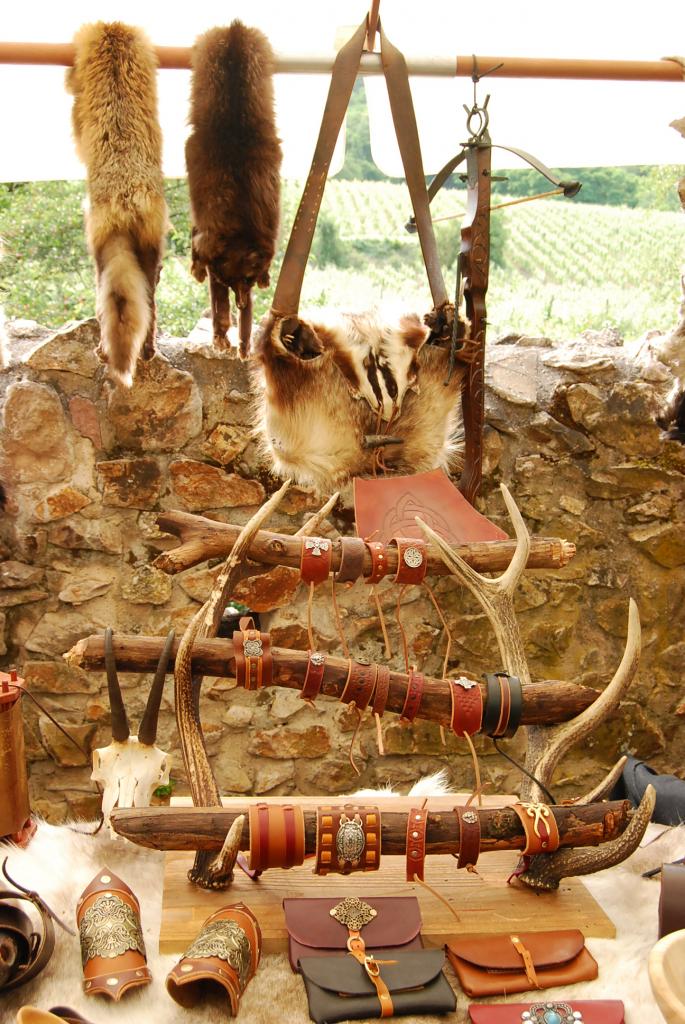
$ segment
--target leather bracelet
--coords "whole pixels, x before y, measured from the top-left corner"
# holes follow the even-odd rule
[[[531,856],[541,853],[552,853],[558,849],[560,840],[558,827],[552,809],[544,803],[532,803],[518,802],[511,806],[522,823],[526,838],[526,844],[522,852],[524,856]]]
[[[366,584],[372,585],[380,581],[388,573],[388,567],[386,550],[384,544],[379,542],[365,542],[370,553],[372,566],[371,573],[365,580]]]
[[[330,571],[332,558],[332,542],[324,538],[306,537],[302,539],[300,573],[303,582],[317,584],[327,580]]]
[[[412,538],[395,537],[388,543],[397,547],[397,571],[393,581],[398,584],[420,584],[426,575],[427,567],[427,547],[424,541]]]
[[[482,732],[494,738],[511,738],[515,733],[520,723],[523,705],[523,695],[522,686],[519,677],[508,675],[505,671],[492,674],[486,674],[484,678],[486,682],[487,695],[482,724]]]
[[[249,869],[259,873],[270,868],[281,868],[286,869],[303,864],[305,853],[305,835],[304,816],[301,806],[289,804],[281,805],[261,803],[250,805],[249,812],[250,846],[249,857]]]
[[[483,733],[489,736],[492,736],[499,720],[501,699],[501,693],[498,679],[495,674],[484,674],[483,677],[486,683],[486,699],[483,713],[482,726]]]
[[[405,699],[399,722],[406,723],[412,723],[416,717],[422,700],[425,679],[424,675],[412,669],[409,674]]]
[[[523,694],[521,680],[517,677],[509,674],[508,679],[510,695],[510,708],[508,725],[503,738],[510,738],[514,736],[520,724],[523,707]]]
[[[356,871],[370,871],[379,869],[381,852],[381,816],[378,808],[347,804],[343,806],[318,807],[317,812],[316,856],[314,872],[324,876],[330,872],[346,874]]]
[[[339,569],[334,577],[336,583],[351,583],[356,581],[363,573],[364,560],[367,548],[366,544],[362,539],[354,537],[343,537],[341,541],[341,553]]]
[[[368,664],[356,662],[352,662],[346,683],[340,697],[341,702],[349,704],[353,703],[360,712],[366,710],[375,688],[378,670],[378,666],[374,664]]]
[[[320,692],[323,680],[325,668],[325,656],[318,652],[310,652],[308,654],[308,661],[303,686],[300,695],[302,699],[310,701],[315,701]]]
[[[457,864],[458,869],[466,867],[476,867],[480,852],[481,831],[479,814],[475,809],[457,804],[455,808],[458,817],[460,830],[458,859]]]
[[[449,680],[452,705],[451,724],[452,732],[459,737],[467,735],[471,736],[480,731],[483,717],[483,703],[481,690],[477,682],[460,676],[457,680]]]
[[[373,714],[383,716],[386,706],[389,692],[390,678],[390,670],[387,666],[377,665],[378,670],[375,689],[373,697],[372,710]]]
[[[506,733],[509,726],[509,722],[511,709],[511,690],[508,677],[505,673],[498,673],[497,679],[500,690],[500,709],[499,718],[493,734],[494,737],[503,737]]]
[[[406,846],[406,881],[413,881],[416,875],[422,882],[424,879],[424,867],[426,851],[426,839],[427,813],[425,809],[412,808],[408,814],[407,819]]]

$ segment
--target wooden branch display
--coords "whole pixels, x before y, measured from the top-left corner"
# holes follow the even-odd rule
[[[558,723],[568,721],[592,705],[598,695],[595,690],[570,682],[543,681],[523,684],[522,725]],[[162,637],[114,634],[113,649],[118,670],[136,672],[155,671],[164,641]],[[202,675],[235,678],[235,660],[232,640],[221,638],[205,638],[194,643],[192,653],[192,672]],[[451,698],[448,681],[427,676],[417,717],[449,727],[451,718]],[[308,660],[307,652],[275,647],[272,651],[274,685],[298,690],[302,688]],[[65,656],[69,664],[86,670],[99,671],[104,669],[104,636],[93,635],[79,641]],[[345,658],[327,655],[322,694],[339,699],[347,679],[349,662]],[[398,714],[403,710],[409,676],[400,672],[390,672],[390,685],[386,710]],[[486,685],[477,679],[486,703]],[[176,640],[172,649],[173,658],[180,642]],[[470,678],[478,679],[470,673],[461,673]]]
[[[242,527],[217,522],[191,513],[174,511],[160,514],[156,520],[161,530],[179,537],[182,542],[179,547],[162,553],[154,560],[155,567],[173,575],[208,559],[228,556]],[[301,538],[260,529],[246,552],[250,561],[273,566],[279,565],[299,568],[301,555]],[[500,571],[507,568],[516,548],[516,540],[473,542],[455,547],[454,551],[471,567],[481,572]],[[533,537],[531,541],[530,555],[526,564],[527,569],[561,568],[568,564],[575,555],[575,544],[559,538]],[[449,575],[449,570],[437,552],[431,549],[428,555],[428,574]],[[332,570],[337,571],[346,537],[333,541]],[[390,546],[387,550],[388,575],[394,574],[397,569],[397,550]],[[363,574],[368,577],[371,571],[371,560],[368,550],[365,555]]]
[[[121,809],[113,811],[111,819],[114,830],[137,845],[162,850],[215,851],[221,848],[227,833],[236,817],[248,813],[247,807],[238,809],[155,807]],[[561,847],[594,846],[617,839],[627,827],[634,812],[630,800],[570,806],[556,805],[550,808],[558,825]],[[479,817],[481,832],[481,852],[524,849],[526,839],[520,819],[510,807],[474,808]],[[426,850],[427,854],[451,854],[459,851],[459,824],[456,811],[442,811],[427,814]],[[381,811],[382,853],[392,855],[404,855],[406,849],[407,811]],[[305,810],[305,852],[311,854],[316,850],[316,811]],[[249,850],[249,826],[246,819],[241,835],[240,849]],[[350,802],[350,797],[330,798],[332,804]]]

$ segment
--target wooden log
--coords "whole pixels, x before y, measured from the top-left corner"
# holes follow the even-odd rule
[[[596,691],[574,683],[558,681],[543,681],[523,685],[523,700],[522,725],[552,724],[570,720],[591,705],[598,696]],[[113,649],[119,671],[146,672],[156,669],[165,638],[120,634],[113,636]],[[234,677],[235,667],[232,641],[224,638],[207,638],[194,643],[191,668],[195,674],[222,677]],[[275,647],[273,651],[273,685],[294,689],[302,689],[308,656],[304,651]],[[449,727],[451,718],[451,697],[447,681],[426,676],[424,691],[418,717]],[[100,671],[104,669],[104,636],[94,635],[79,641],[64,657],[70,664],[87,670]],[[349,660],[327,654],[322,694],[338,699],[344,688],[348,673]],[[408,678],[405,673],[391,672],[387,711],[399,714],[404,706]],[[485,703],[487,686],[470,672],[460,673],[478,681]],[[172,652],[171,664],[179,643],[176,639]]]
[[[236,816],[248,813],[247,806],[241,808],[157,807],[117,809],[112,813],[111,822],[116,832],[138,845],[161,850],[219,850]],[[617,838],[625,830],[634,809],[628,800],[570,806],[558,805],[551,808],[558,826],[561,846],[594,846]],[[481,830],[481,851],[522,850],[525,844],[523,828],[517,814],[509,807],[474,809],[479,815]],[[459,848],[459,825],[456,812],[442,810],[427,813],[426,851],[430,854],[458,853]],[[407,811],[381,810],[382,849],[385,854],[405,854]],[[305,853],[314,853],[316,844],[316,811],[305,810]],[[249,825],[246,818],[239,846],[243,850],[249,849]],[[353,798],[338,797],[330,803],[352,802]]]
[[[161,530],[179,537],[182,542],[180,546],[159,555],[152,564],[169,574],[175,574],[208,559],[228,556],[242,527],[221,523],[189,513],[173,511],[160,514],[156,520]],[[247,556],[251,561],[272,566],[279,565],[300,568],[302,539],[298,537],[263,530],[258,532],[248,549]],[[474,542],[458,546],[455,550],[469,565],[481,572],[502,571],[509,565],[516,546],[515,540]],[[560,538],[532,537],[527,569],[561,568],[568,564],[575,554],[575,545]],[[428,574],[447,575],[449,570],[435,550],[428,548]],[[339,569],[342,548],[347,538],[333,540],[332,571]],[[395,546],[387,548],[388,575],[394,575],[397,569],[397,552]],[[371,573],[371,560],[367,550],[363,571],[365,577]]]

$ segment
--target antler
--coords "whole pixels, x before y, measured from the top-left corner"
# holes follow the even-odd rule
[[[616,839],[602,844],[596,847],[580,848],[567,847],[550,854],[541,854],[532,857],[526,869],[517,879],[529,887],[548,891],[557,889],[562,878],[593,873],[618,864],[632,854],[639,844],[651,819],[656,800],[656,793],[653,786],[647,785],[642,800],[625,831]]]
[[[149,694],[145,710],[139,727],[138,738],[140,743],[151,746],[155,744],[158,723],[158,719],[164,687],[167,668],[176,632],[172,629],[168,634],[161,653]]]
[[[104,634],[105,664],[111,713],[111,719],[112,739],[117,742],[125,743],[129,737],[130,731],[117,673],[112,641],[113,633],[111,627],[107,627]]]

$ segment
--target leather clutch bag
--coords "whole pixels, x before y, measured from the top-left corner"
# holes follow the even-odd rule
[[[334,957],[301,957],[300,965],[308,997],[310,1017],[317,1024],[335,1024],[342,1021],[379,1018],[381,1008],[376,988],[362,965],[350,954],[341,954]],[[456,997],[443,973],[444,952],[437,949],[423,949],[409,952],[394,950],[374,951],[383,981],[389,994],[388,1011],[383,1016],[416,1016],[424,1014],[443,1014],[453,1012],[456,1006]]]
[[[296,971],[301,957],[327,956],[346,953],[349,932],[331,912],[341,903],[340,898],[294,898],[283,900],[286,925],[289,936],[289,956],[292,969]],[[372,919],[362,925],[361,932],[366,948],[375,952],[379,948],[400,947],[404,952],[422,948],[420,933],[422,924],[419,905],[416,897],[389,897],[365,898],[364,903],[375,912]]]
[[[476,997],[515,993],[591,980],[597,977],[598,971],[597,963],[585,947],[583,933],[577,930],[526,933],[525,932],[448,940],[447,954],[462,987],[467,995]]]
[[[474,1024],[624,1024],[624,1005],[621,1001],[611,1000],[575,1000],[571,1001],[539,1001],[535,1003],[507,1004],[476,1004],[469,1006],[469,1020]]]

